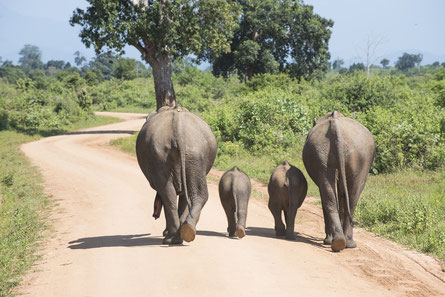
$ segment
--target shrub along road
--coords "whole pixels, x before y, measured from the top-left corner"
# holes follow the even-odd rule
[[[139,168],[136,159],[107,145],[111,139],[125,136],[139,130],[146,117],[135,114],[118,114],[127,121],[44,139],[23,145],[22,150],[43,172],[47,192],[53,197],[55,204],[51,220],[53,231],[42,249],[43,259],[25,277],[17,293],[33,296],[276,296],[439,296],[445,295],[445,275],[438,262],[427,256],[405,250],[393,243],[356,228],[357,249],[334,253],[321,244],[324,226],[320,207],[309,202],[314,198],[307,198],[297,217],[297,241],[289,241],[275,238],[272,217],[263,199],[251,198],[247,222],[247,236],[240,240],[227,238],[225,214],[219,200],[217,182],[209,182],[210,197],[202,212],[195,241],[179,246],[162,246],[162,232],[166,224],[163,215],[157,222],[151,217],[155,195]],[[263,185],[254,183],[257,192],[267,193]],[[218,178],[222,173],[214,169],[210,174]]]

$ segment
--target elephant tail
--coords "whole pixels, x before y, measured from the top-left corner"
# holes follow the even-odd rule
[[[350,207],[350,203],[346,177],[345,166],[345,154],[344,141],[339,124],[340,124],[336,117],[336,113],[334,110],[333,115],[333,120],[331,121],[331,125],[334,131],[336,137],[334,138],[336,150],[337,150],[339,165],[339,178],[341,183],[344,190],[344,198],[346,203],[347,213],[352,227],[353,225],[353,218],[351,214]],[[337,196],[338,198],[338,193]]]
[[[181,178],[182,190],[186,199],[188,206],[189,210],[189,214],[193,217],[191,211],[192,208],[191,201],[188,194],[186,174],[186,170],[185,159],[186,159],[185,152],[186,146],[184,142],[184,134],[182,130],[182,123],[180,123],[182,116],[182,111],[179,107],[176,114],[175,118],[174,132],[174,136],[175,136],[179,153],[180,163]]]

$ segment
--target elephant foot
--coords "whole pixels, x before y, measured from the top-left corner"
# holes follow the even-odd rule
[[[167,236],[168,232],[167,228],[162,232],[164,233],[162,233],[164,237]]]
[[[357,246],[356,242],[352,239],[348,239],[346,242],[346,248],[356,248]]]
[[[331,245],[331,247],[332,251],[337,252],[341,251],[341,250],[345,249],[346,245],[346,239],[343,237],[337,237],[336,239],[335,237]]]
[[[194,228],[190,224],[186,223],[184,223],[181,228],[180,232],[181,238],[187,242],[190,242],[194,240],[195,238],[196,232]]]
[[[239,238],[243,238],[245,235],[245,231],[244,227],[240,226],[238,226],[236,230],[236,236]]]
[[[276,229],[276,236],[279,237],[285,236],[286,234],[285,230],[278,229],[277,231]]]
[[[294,232],[290,233],[286,233],[285,239],[286,238],[288,240],[295,240],[296,238],[295,234],[294,233]]]
[[[326,245],[331,245],[332,243],[332,236],[331,234],[327,234],[324,240],[323,239],[323,244]]]
[[[227,230],[227,231],[229,235],[229,237],[235,237],[235,231],[237,230],[233,229],[232,229],[228,227]]]
[[[165,244],[182,244],[183,242],[182,238],[178,237],[177,235],[173,236],[169,236],[168,233],[163,240],[162,243]]]

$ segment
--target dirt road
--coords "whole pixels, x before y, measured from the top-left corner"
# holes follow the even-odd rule
[[[402,249],[397,245],[361,230],[355,230],[358,248],[337,253],[322,245],[323,225],[320,207],[307,200],[297,216],[297,241],[289,241],[274,238],[273,219],[263,199],[251,199],[247,222],[247,236],[240,240],[227,238],[225,214],[220,204],[216,182],[209,182],[210,197],[202,212],[195,241],[179,246],[162,245],[162,232],[166,224],[163,216],[156,221],[151,217],[153,200],[155,195],[139,168],[136,159],[106,145],[111,139],[125,136],[139,130],[145,119],[142,115],[127,114],[119,115],[128,121],[48,138],[22,146],[22,150],[43,172],[47,192],[52,195],[56,205],[51,220],[53,227],[52,235],[42,249],[43,258],[25,278],[17,292],[26,296],[95,296],[329,296],[445,296],[445,275],[437,261],[429,257]],[[266,192],[262,185],[255,183],[257,192]],[[221,176],[219,171],[211,171],[214,177]]]

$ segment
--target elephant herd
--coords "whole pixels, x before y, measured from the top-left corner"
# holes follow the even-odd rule
[[[201,211],[208,199],[208,191],[206,177],[212,166],[216,157],[217,145],[216,139],[207,123],[201,118],[179,105],[173,107],[165,106],[150,114],[140,131],[136,143],[137,160],[142,171],[156,193],[153,217],[158,218],[163,206],[166,220],[163,244],[181,244],[184,240],[188,242],[195,240],[196,227]],[[375,153],[375,146],[371,132],[355,120],[345,117],[341,113],[333,111],[315,120],[313,128],[309,132],[303,150],[303,162],[307,172],[319,189],[321,197],[326,236],[323,243],[331,246],[332,251],[338,252],[346,248],[355,248],[356,244],[353,239],[353,215],[360,195],[364,187]],[[305,177],[299,169],[285,161],[275,168],[271,175],[268,186],[269,198],[268,206],[274,218],[276,235],[291,239],[295,238],[294,228],[297,209],[302,205],[307,193],[308,185]],[[248,203],[251,192],[250,178],[236,166],[221,176],[219,184],[220,200],[227,217],[229,236],[245,237]],[[285,219],[283,224],[282,213]]]

